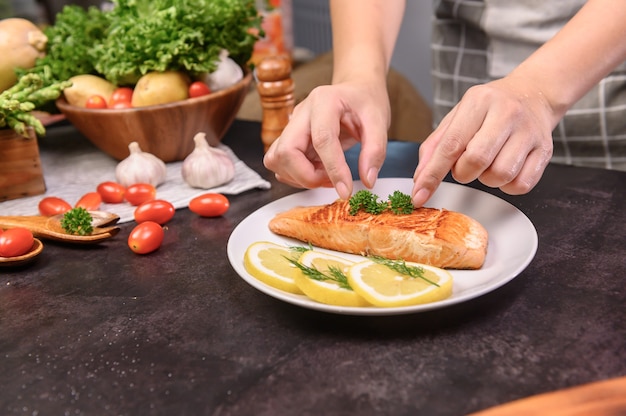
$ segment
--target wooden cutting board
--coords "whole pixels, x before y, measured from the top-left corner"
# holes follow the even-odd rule
[[[611,416],[626,415],[626,377],[622,377],[603,381],[596,382],[521,399],[474,413],[469,416],[516,416],[520,415],[529,416],[585,416],[589,415],[598,416]]]

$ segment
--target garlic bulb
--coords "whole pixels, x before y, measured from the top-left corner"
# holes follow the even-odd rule
[[[213,92],[229,87],[240,81],[243,77],[243,71],[239,65],[235,61],[228,57],[228,51],[224,49],[220,53],[220,60],[216,70],[211,73],[207,73],[200,77],[200,80],[206,83]]]
[[[234,176],[235,170],[233,162],[225,152],[215,147],[210,146],[206,140],[206,134],[201,132],[194,135],[195,148],[184,160],[182,166],[182,176],[186,183],[192,187],[206,189],[212,188],[226,183],[232,180]]]
[[[166,166],[164,162],[153,154],[147,152],[143,152],[137,142],[131,142],[128,147],[131,154],[127,158],[119,162],[115,172],[117,181],[125,187],[138,183],[147,183],[156,187],[165,181],[166,177]]]

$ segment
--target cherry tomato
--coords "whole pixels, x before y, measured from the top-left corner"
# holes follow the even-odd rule
[[[75,205],[75,207],[81,207],[89,211],[95,211],[99,209],[102,202],[102,196],[97,192],[90,192],[85,194],[79,199]]]
[[[146,183],[138,183],[127,187],[125,194],[125,199],[132,205],[137,206],[145,202],[153,200],[156,198],[156,189],[153,185]]]
[[[227,212],[229,208],[229,201],[224,195],[216,193],[206,193],[192,199],[189,204],[189,209],[193,212],[204,217],[211,217],[220,216]]]
[[[146,221],[137,225],[131,232],[128,239],[128,245],[132,251],[138,254],[146,254],[157,250],[161,245],[164,238],[164,232],[162,226],[153,221]]]
[[[0,236],[0,257],[12,257],[21,256],[31,250],[34,242],[34,238],[31,231],[22,227],[16,227],[5,230]]]
[[[126,189],[124,186],[118,183],[110,181],[105,182],[101,183],[97,186],[97,191],[100,195],[102,197],[102,201],[108,203],[120,203],[124,201],[124,196]]]
[[[133,91],[131,88],[125,87],[121,87],[114,90],[109,100],[109,105],[112,106],[118,103],[130,103],[132,99]]]
[[[62,199],[54,196],[45,197],[39,202],[38,207],[39,211],[42,216],[51,216],[59,214],[63,214],[68,211],[72,209],[72,207],[69,203]]]
[[[175,213],[175,208],[170,202],[163,200],[151,200],[153,201],[144,202],[135,209],[134,214],[134,218],[137,223],[141,223],[147,221],[152,221],[162,225],[171,220]]]
[[[132,108],[132,104],[131,102],[127,102],[122,101],[118,102],[111,104],[109,108],[114,109],[119,109]]]
[[[202,96],[207,95],[211,93],[211,91],[208,85],[201,81],[196,81],[192,83],[191,83],[189,87],[189,97],[193,98]]]
[[[89,97],[86,101],[85,106],[86,108],[95,109],[105,109],[108,107],[106,101],[102,96],[98,95],[94,95]]]

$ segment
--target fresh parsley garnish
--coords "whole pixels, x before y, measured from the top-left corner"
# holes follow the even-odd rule
[[[90,235],[93,231],[92,221],[93,219],[90,213],[85,209],[81,207],[76,207],[65,213],[60,222],[61,226],[68,234],[85,236],[86,235]]]
[[[397,215],[412,213],[414,208],[410,196],[399,191],[396,191],[388,197],[388,201],[383,201],[379,200],[379,197],[368,190],[359,190],[349,200],[350,207],[349,211],[350,215],[355,215],[362,210],[370,214],[378,215],[387,210],[391,210],[391,212]]]
[[[356,215],[360,209],[371,214],[379,214],[384,211],[387,207],[387,203],[379,201],[378,196],[367,190],[359,190],[351,197],[349,201],[350,205],[350,215]]]
[[[392,195],[389,195],[390,208],[393,213],[398,215],[403,214],[409,214],[413,212],[414,208],[410,195],[401,192],[396,190]]]

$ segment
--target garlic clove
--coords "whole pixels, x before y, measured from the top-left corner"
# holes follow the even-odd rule
[[[203,131],[194,135],[195,149],[184,159],[181,170],[183,178],[188,185],[195,188],[207,189],[222,185],[231,181],[234,177],[235,171],[234,164],[227,153],[216,147],[210,146],[206,139],[206,135]]]
[[[228,50],[221,50],[217,69],[213,72],[205,74],[199,78],[208,85],[213,92],[229,87],[240,81],[243,77],[243,70],[235,61],[228,56]]]
[[[153,154],[147,152],[143,152],[137,142],[131,142],[128,147],[130,152],[129,156],[117,164],[115,173],[117,181],[125,187],[138,183],[148,183],[156,187],[164,182],[166,178],[166,166],[164,162]]]

